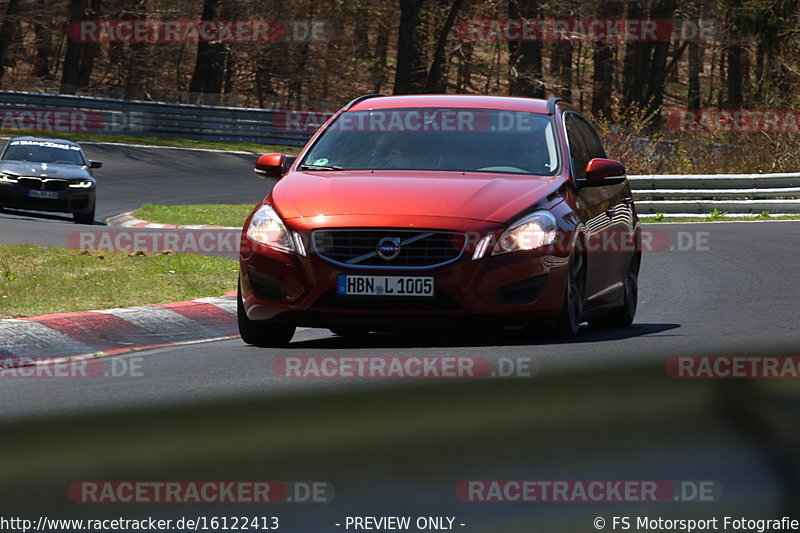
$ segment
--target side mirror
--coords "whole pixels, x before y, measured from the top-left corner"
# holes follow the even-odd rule
[[[289,165],[287,158],[284,154],[276,153],[260,155],[255,164],[255,172],[260,175],[266,178],[281,178],[288,170]]]
[[[619,162],[611,159],[595,158],[589,161],[585,170],[585,179],[578,180],[579,184],[583,186],[601,186],[617,184],[624,182],[627,177],[625,167]]]
[[[89,169],[98,169],[102,167],[103,163],[100,161],[96,161],[90,160],[88,161],[89,165]]]

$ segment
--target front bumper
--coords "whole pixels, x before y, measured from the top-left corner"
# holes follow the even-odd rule
[[[0,183],[0,208],[7,208],[55,212],[88,213],[94,211],[95,201],[95,188],[75,189],[71,188],[63,191],[55,191],[58,198],[38,198],[29,196],[31,189],[12,183]]]
[[[405,325],[460,324],[472,318],[480,322],[493,321],[508,325],[527,325],[533,320],[547,321],[556,319],[563,303],[568,270],[569,254],[553,250],[512,253],[472,260],[470,251],[453,263],[425,270],[348,269],[331,263],[309,251],[308,257],[278,251],[248,240],[244,236],[240,266],[241,293],[247,316],[253,320],[276,320],[309,327],[329,327],[356,325],[391,328]],[[342,296],[336,293],[338,274],[406,276],[430,276],[434,277],[435,295],[431,297]]]

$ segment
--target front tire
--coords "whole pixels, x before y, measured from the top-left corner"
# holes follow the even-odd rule
[[[93,225],[95,220],[95,211],[93,210],[87,213],[79,212],[73,212],[73,219],[75,223],[80,224],[89,225]]]
[[[239,331],[242,339],[245,343],[261,347],[271,347],[275,348],[286,347],[291,340],[297,327],[291,324],[277,323],[267,320],[252,320],[248,318],[244,308],[241,292],[240,284],[237,293],[237,319]]]
[[[577,336],[580,325],[583,321],[583,309],[585,286],[585,260],[583,254],[578,253],[574,253],[570,262],[567,284],[564,301],[559,319],[555,325],[555,336],[559,338],[568,339],[573,338]]]

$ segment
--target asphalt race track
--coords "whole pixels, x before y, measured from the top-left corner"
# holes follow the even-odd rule
[[[800,221],[742,223],[660,224],[647,227],[667,234],[671,245],[666,249],[645,254],[640,281],[640,300],[636,323],[628,329],[603,331],[586,328],[575,342],[532,340],[512,331],[485,337],[454,332],[409,336],[378,334],[354,340],[337,337],[325,330],[299,329],[290,347],[283,350],[248,347],[238,339],[153,350],[122,357],[141,358],[143,377],[83,380],[5,380],[0,387],[0,419],[7,421],[43,416],[188,403],[198,400],[232,399],[275,394],[299,394],[314,388],[386,387],[385,380],[294,380],[275,377],[271,366],[277,357],[288,355],[401,355],[456,355],[481,356],[496,362],[500,358],[529,361],[534,373],[559,373],[567,370],[644,365],[676,355],[800,355],[800,331],[798,327],[800,288],[796,282]],[[252,173],[253,155],[169,149],[90,145],[85,147],[89,158],[102,160],[105,166],[99,171],[98,220],[148,203],[256,203],[269,187]],[[0,212],[0,242],[63,245],[65,236],[77,228],[67,217],[10,214]]]
[[[668,377],[664,365],[669,357],[683,355],[800,355],[799,311],[800,291],[796,279],[799,222],[648,224],[659,245],[643,257],[638,317],[632,328],[604,331],[585,327],[574,342],[555,342],[507,330],[499,333],[433,330],[415,335],[374,334],[354,340],[338,337],[325,330],[300,329],[288,349],[258,349],[235,339],[145,350],[101,359],[106,376],[87,379],[0,379],[0,454],[7,458],[0,476],[0,515],[34,517],[128,518],[200,516],[278,516],[282,531],[343,531],[344,516],[448,516],[457,520],[455,529],[493,533],[598,531],[597,518],[636,514],[674,518],[734,515],[762,518],[796,513],[799,482],[795,380],[678,380]],[[101,160],[98,219],[136,208],[143,203],[256,203],[271,186],[252,174],[253,155],[89,144],[87,155]],[[76,504],[70,488],[79,480],[318,480],[335,488],[333,505]],[[687,498],[635,503],[472,503],[459,500],[454,489],[464,480],[527,480],[704,480],[717,487],[714,501]],[[424,380],[281,378],[273,365],[284,356],[476,356],[489,361],[494,372],[512,367],[531,379]],[[65,216],[0,212],[0,243],[25,242],[64,246],[68,235],[80,228]]]

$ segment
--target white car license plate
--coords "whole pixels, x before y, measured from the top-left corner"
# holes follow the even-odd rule
[[[376,276],[354,275],[338,275],[338,295],[398,296],[415,296],[430,297],[434,295],[434,277],[404,276]]]
[[[30,197],[48,199],[58,199],[59,193],[55,191],[30,190],[28,194]]]

